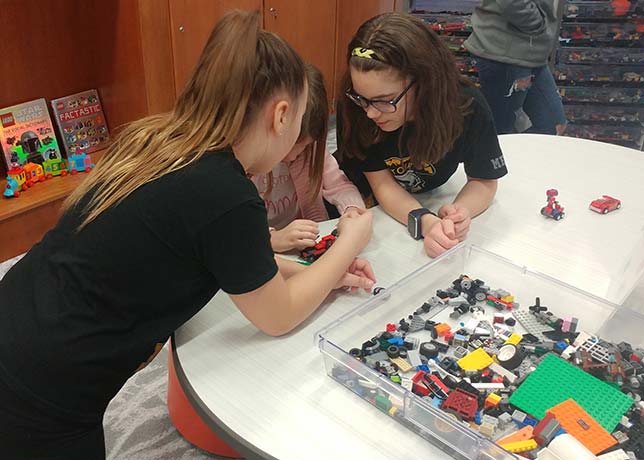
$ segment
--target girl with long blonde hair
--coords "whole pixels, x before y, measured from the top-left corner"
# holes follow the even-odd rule
[[[339,236],[333,247],[310,268],[275,258],[271,249],[265,207],[248,175],[268,173],[294,146],[305,109],[307,88],[304,66],[297,54],[279,37],[260,29],[259,14],[235,12],[224,17],[214,29],[190,79],[170,113],[142,119],[125,128],[96,169],[67,200],[64,213],[55,228],[4,276],[0,289],[0,459],[104,459],[102,416],[108,403],[126,381],[174,331],[197,312],[220,290],[224,290],[253,325],[270,336],[286,334],[311,314],[333,288],[348,286],[369,289],[374,281],[369,264],[355,257],[369,241],[372,224],[370,212],[349,216],[339,221]]]

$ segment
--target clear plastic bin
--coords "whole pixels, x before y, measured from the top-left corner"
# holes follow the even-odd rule
[[[417,14],[416,16],[420,17],[430,28],[438,33],[456,33],[469,34],[472,29],[470,15],[437,14]]]
[[[449,12],[459,14],[471,14],[474,10],[480,4],[480,0],[410,0],[410,11],[415,15],[420,15],[434,13],[444,13]]]
[[[464,53],[468,53],[464,46],[464,42],[468,38],[463,36],[445,35],[441,35],[440,38],[448,47],[453,53],[459,54]]]
[[[627,46],[641,46],[644,42],[644,37],[642,33],[638,32],[634,23],[594,23],[572,22],[566,22],[561,25],[560,37],[561,41],[573,44],[610,44],[612,43]]]
[[[579,122],[602,122],[625,123],[640,123],[644,122],[644,108],[627,108],[613,106],[579,105],[569,104],[564,106],[567,119],[572,123]]]
[[[561,47],[558,52],[558,63],[563,64],[614,64],[637,65],[644,64],[644,49],[636,48],[603,48],[581,47]]]
[[[564,103],[585,103],[608,104],[616,104],[627,105],[644,106],[644,100],[642,90],[637,88],[603,88],[576,86],[566,86],[558,88]]]
[[[569,19],[600,19],[621,18],[644,13],[644,2],[631,2],[630,7],[626,7],[614,6],[612,1],[568,1],[564,9],[564,18]]]
[[[628,308],[615,305],[581,291],[571,286],[471,245],[460,245],[411,274],[326,327],[316,335],[316,340],[323,355],[327,374],[378,408],[378,403],[363,390],[364,386],[375,388],[381,402],[386,398],[398,409],[393,416],[396,420],[459,458],[470,460],[510,460],[516,458],[460,421],[432,405],[428,401],[406,390],[351,356],[348,351],[384,331],[386,323],[395,323],[411,314],[439,289],[444,289],[462,274],[483,279],[489,287],[509,290],[525,310],[538,295],[554,314],[559,316],[570,315],[579,318],[579,329],[617,343],[625,340],[636,346],[644,345],[644,316]],[[448,318],[453,309],[448,307],[423,314],[423,318],[453,324],[465,320],[465,316],[455,320]],[[522,333],[522,328],[516,327],[517,332]]]
[[[644,133],[644,129],[640,126],[630,126],[595,124],[590,125],[576,124],[570,123],[566,129],[565,135],[569,137],[581,138],[611,143],[641,150]]]
[[[559,81],[578,82],[593,82],[598,84],[605,83],[613,83],[617,82],[634,86],[644,84],[644,67],[639,66],[617,66],[595,65],[556,65],[553,74],[555,79]]]
[[[577,1],[567,2],[564,8],[564,18],[610,18],[616,15],[610,1],[603,1],[591,2]]]

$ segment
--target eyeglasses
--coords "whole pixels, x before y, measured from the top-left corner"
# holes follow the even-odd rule
[[[345,92],[345,95],[353,102],[360,107],[366,110],[369,106],[373,106],[377,110],[382,113],[392,113],[397,111],[397,104],[408,91],[414,85],[415,81],[412,81],[397,97],[390,101],[378,100],[371,100],[356,94],[350,89]]]

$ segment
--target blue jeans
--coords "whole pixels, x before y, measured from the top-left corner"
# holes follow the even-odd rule
[[[545,134],[557,134],[557,125],[566,125],[566,119],[561,99],[551,72],[547,66],[531,68],[508,64],[477,57],[475,56],[481,85],[481,89],[491,109],[498,134],[518,133],[523,132]]]

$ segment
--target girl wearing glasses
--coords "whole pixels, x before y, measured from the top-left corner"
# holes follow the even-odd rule
[[[395,219],[408,225],[411,236],[423,240],[427,255],[436,256],[467,238],[471,218],[483,212],[490,204],[496,192],[498,179],[507,173],[490,110],[482,95],[470,82],[460,75],[450,51],[421,20],[404,13],[388,13],[371,18],[360,27],[348,47],[348,68],[341,87],[347,89],[338,111],[338,138],[341,167],[366,197],[370,197]],[[464,164],[467,182],[453,202],[442,205],[436,214],[422,207],[413,194],[434,189],[445,183],[456,171],[460,163]]]
[[[361,213],[365,206],[359,191],[340,169],[335,158],[329,154],[326,145],[329,112],[327,95],[322,74],[314,65],[305,64],[308,86],[307,105],[298,139],[294,146],[288,154],[269,174],[251,177],[265,201],[268,217],[268,222],[271,228],[271,246],[275,252],[284,252],[296,249],[300,250],[314,245],[319,232],[317,223],[330,218],[323,199],[335,206],[339,215],[343,215],[347,212]]]

